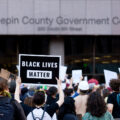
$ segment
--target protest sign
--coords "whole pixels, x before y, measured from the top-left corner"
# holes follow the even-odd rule
[[[120,68],[118,68],[119,72],[120,74]]]
[[[0,74],[1,77],[7,80],[12,79],[12,80],[16,80],[16,75],[10,72],[9,71],[2,68]]]
[[[10,72],[4,69],[1,69],[1,71],[0,76],[5,79],[8,80],[10,76]]]
[[[84,81],[87,81],[88,83],[88,76],[84,76]]]
[[[67,67],[65,66],[60,66],[60,80],[64,81],[66,74]]]
[[[72,73],[73,83],[79,83],[80,81],[80,79],[82,75],[82,70],[72,70]]]
[[[105,80],[107,88],[108,86],[109,88],[109,83],[111,79],[117,79],[118,77],[117,73],[109,70],[104,70]]]
[[[33,83],[38,84],[36,83],[43,84],[54,84],[54,86],[57,82],[55,78],[55,77],[59,78],[59,72],[61,60],[61,57],[59,56],[42,55],[34,55],[24,54],[20,54],[19,57],[19,63],[20,69],[20,73],[19,73],[21,78],[24,83]]]

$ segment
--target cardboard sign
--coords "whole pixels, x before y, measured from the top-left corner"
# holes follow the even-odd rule
[[[23,82],[26,83],[33,83],[37,84],[35,83],[44,84],[55,84],[53,85],[57,84],[57,82],[55,78],[55,77],[59,78],[59,72],[61,59],[60,56],[54,56],[36,55],[20,54],[19,57],[20,74],[20,76]]]
[[[104,70],[105,80],[107,88],[108,86],[109,88],[109,83],[111,79],[117,79],[118,77],[117,73],[109,70]]]
[[[79,83],[80,82],[80,78],[82,75],[82,70],[72,70],[72,73],[73,83]]]
[[[1,69],[1,71],[0,76],[5,79],[8,80],[10,76],[10,72],[4,69]]]
[[[16,75],[10,72],[9,71],[2,68],[0,74],[1,77],[7,80],[11,79],[16,80]]]
[[[60,80],[64,81],[66,74],[67,67],[65,66],[60,66]]]

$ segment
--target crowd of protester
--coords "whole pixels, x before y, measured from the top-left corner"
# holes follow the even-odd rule
[[[62,81],[57,78],[56,79],[57,83],[57,87],[52,86],[52,87],[43,86],[31,87],[31,88],[25,85],[21,84],[21,80],[20,77],[17,77],[16,80],[6,79],[0,74],[0,120],[120,120],[120,79],[112,79],[110,82],[110,87],[106,87],[106,85],[104,84],[99,84],[99,81],[95,79],[90,79],[89,81],[85,81],[80,78],[80,82],[77,84],[73,84],[73,79],[69,79],[69,85],[67,82],[65,90],[62,87]]]

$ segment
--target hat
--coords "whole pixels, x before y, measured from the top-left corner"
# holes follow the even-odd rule
[[[88,83],[95,83],[95,85],[98,85],[99,84],[98,80],[97,80],[93,78],[89,80]]]
[[[89,90],[89,86],[87,81],[81,81],[79,85],[79,89],[82,90]]]

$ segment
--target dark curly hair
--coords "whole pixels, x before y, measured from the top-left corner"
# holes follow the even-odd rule
[[[112,79],[109,84],[112,89],[113,90],[117,92],[119,92],[120,90],[120,79]]]
[[[86,112],[88,112],[93,116],[100,117],[106,113],[107,109],[106,105],[103,98],[100,94],[99,92],[94,92],[90,94],[88,98]]]

